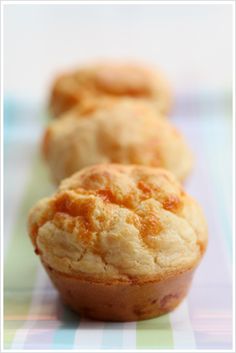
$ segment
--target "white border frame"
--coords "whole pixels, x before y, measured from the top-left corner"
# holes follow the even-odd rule
[[[3,232],[4,228],[3,207],[3,189],[4,185],[3,168],[4,147],[3,146],[4,136],[3,132],[4,128],[3,109],[4,84],[3,57],[3,43],[4,37],[3,33],[4,7],[10,5],[92,5],[100,5],[104,4],[119,5],[158,5],[187,5],[231,5],[232,7],[233,30],[232,43],[233,54],[232,67],[232,91],[233,95],[232,108],[233,127],[232,136],[233,175],[232,182],[233,197],[232,206],[232,219],[233,241],[233,312],[233,348],[230,350],[174,350],[158,350],[158,352],[218,352],[235,352],[235,282],[235,211],[235,182],[236,178],[235,169],[235,129],[236,125],[235,118],[235,1],[206,1],[202,0],[196,1],[144,1],[121,0],[93,1],[70,1],[72,0],[64,1],[51,1],[47,0],[35,1],[8,1],[0,0],[1,4],[1,105],[1,129],[0,133],[1,151],[0,157],[1,163],[1,176],[0,174],[1,198],[0,202],[1,220],[0,226],[1,232],[1,284],[1,312],[0,333],[1,341],[0,352],[30,352],[27,350],[5,350],[3,347],[3,271]],[[104,350],[94,350],[88,349],[78,350],[73,349],[71,350],[63,350],[63,352],[71,352],[75,351],[80,352],[104,352]],[[60,352],[62,350],[31,350],[31,352]],[[125,350],[127,352],[155,352],[155,350]],[[123,350],[106,350],[106,352],[122,352]]]

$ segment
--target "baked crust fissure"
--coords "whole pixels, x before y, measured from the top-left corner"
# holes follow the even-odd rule
[[[170,173],[162,169],[136,166],[108,165],[96,165],[84,169],[62,182],[58,190],[52,197],[43,199],[31,210],[29,220],[29,230],[32,241],[43,262],[52,268],[65,274],[97,281],[145,281],[160,280],[177,274],[192,268],[197,265],[205,249],[207,241],[206,224],[201,209],[195,201],[185,193],[180,185]]]

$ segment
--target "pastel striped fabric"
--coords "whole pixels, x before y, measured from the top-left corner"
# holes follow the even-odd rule
[[[112,349],[155,349],[228,349],[232,348],[232,229],[232,205],[231,132],[232,128],[231,113],[228,106],[223,100],[221,105],[212,105],[212,96],[194,100],[189,98],[182,104],[180,99],[173,115],[173,123],[180,127],[185,134],[195,154],[195,169],[186,184],[187,191],[198,199],[205,211],[209,227],[209,247],[204,259],[195,276],[191,290],[187,298],[174,312],[159,318],[139,322],[123,323],[112,323],[93,321],[79,317],[63,305],[57,293],[50,283],[34,253],[27,235],[27,214],[29,209],[38,199],[51,193],[53,189],[46,169],[39,155],[38,145],[44,123],[41,112],[32,105],[6,100],[4,109],[4,231],[4,348],[8,350],[30,350],[34,349],[45,350],[99,349],[103,350]]]

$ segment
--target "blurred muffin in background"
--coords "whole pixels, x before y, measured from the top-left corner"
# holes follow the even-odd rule
[[[166,115],[169,112],[171,104],[170,91],[167,83],[160,73],[149,68],[132,63],[124,63],[123,62],[104,62],[89,66],[82,67],[77,70],[60,75],[55,81],[52,88],[49,105],[50,113],[55,117],[59,117],[64,113],[76,105],[83,111],[85,109],[96,110],[96,101],[104,98],[109,99],[117,99],[123,97],[130,97],[145,100],[152,103],[157,111],[162,115]]]
[[[126,98],[118,100],[109,101],[109,104],[102,104],[94,111],[85,114],[81,114],[81,109],[76,107],[63,115],[63,118],[52,121],[49,125],[44,135],[42,147],[44,156],[49,166],[53,179],[57,183],[82,168],[93,164],[104,163],[134,164],[165,168],[171,171],[179,180],[183,181],[190,171],[192,166],[192,155],[187,145],[183,136],[165,119],[159,119],[153,105],[146,102]]]

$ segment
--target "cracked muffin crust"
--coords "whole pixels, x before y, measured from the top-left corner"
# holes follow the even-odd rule
[[[193,274],[205,251],[207,242],[207,232],[205,220],[198,203],[185,193],[181,186],[170,173],[163,169],[140,166],[111,165],[97,165],[86,168],[63,181],[55,194],[38,202],[29,214],[29,233],[36,252],[40,257],[43,265],[55,286],[59,291],[64,302],[79,314],[100,320],[119,321],[128,321],[145,319],[161,315],[174,309],[187,294]]]
[[[170,173],[162,169],[134,166],[108,165],[97,165],[85,169],[75,174],[62,182],[58,190],[52,197],[41,200],[31,211],[29,219],[29,232],[36,251],[47,265],[56,270],[69,275],[75,275],[96,281],[128,281],[143,282],[153,280],[160,280],[191,269],[199,262],[205,249],[207,240],[206,224],[201,210],[197,203],[189,196],[183,190]]]
[[[52,121],[45,133],[42,146],[44,156],[49,165],[53,178],[57,183],[82,168],[92,164],[105,163],[137,164],[155,167],[161,167],[169,170],[181,181],[185,179],[192,167],[192,155],[182,135],[165,119],[158,119],[152,105],[132,99],[123,99],[103,105],[102,103],[97,111],[81,114],[80,110],[76,108],[65,114],[64,118]]]
[[[87,110],[96,110],[97,103],[103,99],[118,99],[122,97],[131,97],[135,99],[142,99],[152,103],[157,111],[164,116],[170,109],[171,102],[169,88],[161,74],[146,67],[141,66],[134,63],[104,62],[93,65],[82,67],[78,70],[63,74],[56,79],[53,85],[49,105],[50,110],[53,116],[59,117],[77,104],[82,111]]]

